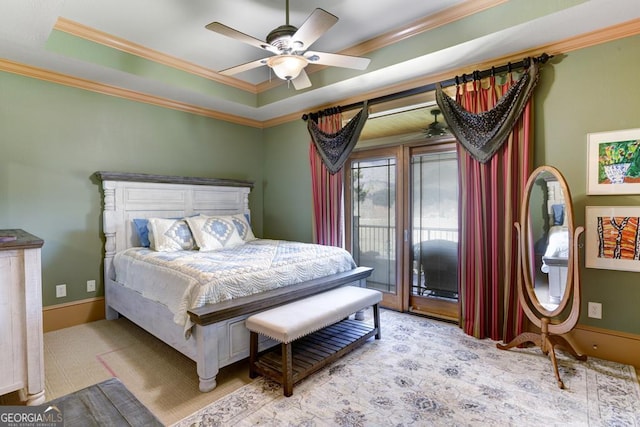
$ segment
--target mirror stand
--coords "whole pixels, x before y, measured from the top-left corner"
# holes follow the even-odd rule
[[[499,349],[505,350],[528,343],[532,343],[540,348],[542,352],[550,357],[558,385],[563,390],[564,384],[560,377],[555,349],[564,349],[575,358],[582,361],[586,360],[586,356],[579,354],[563,335],[569,333],[577,324],[580,313],[580,279],[578,261],[578,239],[585,229],[581,227],[573,228],[573,213],[571,195],[565,179],[557,169],[551,166],[540,166],[529,176],[522,199],[520,222],[515,222],[518,252],[517,273],[517,290],[519,303],[530,322],[538,328],[540,332],[523,332],[508,343],[496,344]]]
[[[522,333],[506,344],[496,343],[497,349],[506,350],[527,343],[531,343],[539,347],[544,354],[550,357],[559,388],[564,389],[564,383],[560,377],[557,360],[555,353],[556,348],[566,351],[576,359],[582,361],[587,361],[587,356],[579,353],[574,349],[570,342],[561,335],[570,332],[576,325],[579,317],[580,301],[580,288],[578,271],[574,271],[574,278],[570,295],[572,299],[572,305],[570,314],[565,320],[559,323],[552,323],[552,318],[534,312],[531,307],[529,293],[525,288],[525,284],[522,278],[522,265],[518,262],[518,297],[524,312],[533,324],[540,328],[540,333],[530,332]],[[575,229],[573,244],[576,252],[579,235],[584,231],[582,226]],[[518,239],[522,241],[520,224],[516,222],[514,225],[517,231]],[[519,248],[518,258],[522,258],[522,252]],[[577,263],[573,263],[574,270],[578,269]]]

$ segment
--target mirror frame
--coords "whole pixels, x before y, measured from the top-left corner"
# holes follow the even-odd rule
[[[558,170],[550,166],[541,166],[533,171],[527,181],[521,205],[520,222],[513,223],[519,240],[518,248],[517,279],[518,299],[521,307],[531,322],[540,329],[540,333],[525,330],[506,344],[496,344],[498,349],[506,350],[529,343],[539,346],[542,352],[550,357],[558,386],[562,389],[566,388],[560,376],[555,350],[556,346],[565,350],[575,358],[583,361],[587,359],[586,355],[578,353],[570,342],[561,335],[571,331],[576,325],[580,315],[580,280],[579,263],[577,258],[579,237],[584,231],[582,225],[574,229],[572,201],[570,192],[565,179]],[[560,303],[556,309],[548,310],[540,303],[533,287],[533,275],[535,271],[531,268],[532,252],[532,233],[530,233],[530,224],[531,218],[530,209],[531,191],[541,173],[546,171],[555,176],[564,195],[565,211],[568,230],[568,245],[567,274],[565,290]],[[569,300],[573,301],[565,318],[556,317],[566,309]]]
[[[528,298],[535,310],[545,317],[552,318],[563,312],[571,297],[574,280],[573,274],[575,258],[574,247],[574,232],[572,198],[564,176],[554,167],[545,165],[539,167],[532,172],[527,182],[523,195],[523,201],[520,216],[521,231],[520,248],[521,252],[522,274]],[[556,177],[564,196],[566,222],[568,230],[568,247],[567,274],[564,291],[561,301],[554,310],[549,310],[542,305],[535,292],[533,274],[535,265],[531,266],[533,242],[530,230],[531,224],[530,206],[531,194],[537,179],[544,171]]]

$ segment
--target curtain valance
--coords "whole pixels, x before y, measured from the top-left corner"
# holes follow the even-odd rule
[[[474,159],[482,163],[486,163],[502,145],[511,132],[515,123],[519,118],[537,83],[539,74],[539,66],[537,61],[531,61],[530,65],[518,80],[497,103],[491,110],[475,114],[470,112],[444,93],[440,84],[436,84],[436,100],[451,131],[458,141]],[[482,84],[478,80],[476,84]]]
[[[358,140],[361,132],[368,117],[368,110],[367,103],[365,100],[362,110],[355,115],[343,128],[334,133],[328,133],[320,129],[316,121],[312,119],[308,119],[307,127],[315,146],[321,157],[323,162],[331,174],[337,173],[343,166]]]

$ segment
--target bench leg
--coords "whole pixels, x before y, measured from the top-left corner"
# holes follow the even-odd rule
[[[251,331],[250,334],[250,346],[249,369],[249,377],[253,379],[257,377],[257,374],[255,370],[255,363],[257,362],[258,344],[258,333]]]
[[[293,385],[293,379],[292,356],[292,343],[282,343],[282,372],[283,378],[282,383],[284,391],[284,396],[288,397],[292,395]]]
[[[376,336],[375,334],[375,339],[381,339],[380,320],[379,304],[375,304],[373,307],[374,325],[377,331]]]

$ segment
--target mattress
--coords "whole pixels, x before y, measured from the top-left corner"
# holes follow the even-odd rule
[[[258,239],[237,247],[205,252],[197,251],[159,252],[146,248],[130,248],[115,255],[114,262],[116,282],[137,292],[146,298],[165,305],[174,315],[174,322],[185,327],[186,334],[192,325],[186,310],[193,308],[254,294],[353,269],[356,265],[351,256],[346,250],[336,247],[278,240]]]

